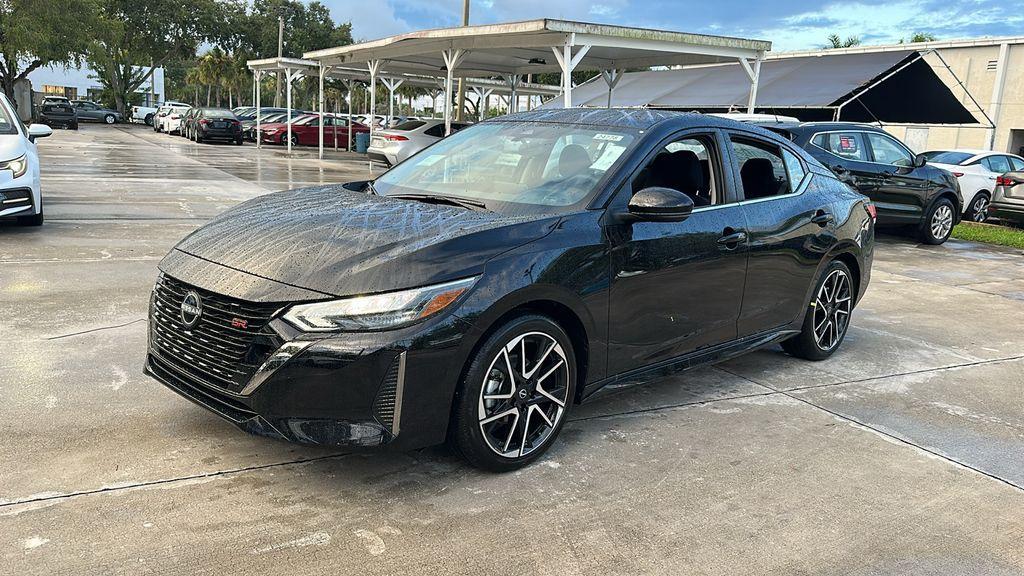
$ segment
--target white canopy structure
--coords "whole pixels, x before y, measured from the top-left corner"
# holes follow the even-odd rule
[[[254,77],[254,99],[256,110],[256,144],[258,149],[261,145],[261,92],[259,88],[264,74],[281,74],[285,81],[287,118],[291,119],[292,105],[292,85],[295,80],[302,77],[318,67],[318,63],[307,60],[283,57],[247,61],[247,67],[253,71]],[[287,122],[287,143],[288,151],[291,152],[292,142],[291,123]],[[323,102],[321,82],[321,104]]]

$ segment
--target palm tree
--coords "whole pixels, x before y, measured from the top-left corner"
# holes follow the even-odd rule
[[[198,107],[199,97],[199,88],[202,83],[201,70],[197,67],[191,67],[186,72],[184,78],[187,85],[193,87],[194,95],[192,104]]]
[[[828,43],[823,46],[824,49],[830,49],[847,48],[857,46],[861,44],[861,39],[857,36],[850,36],[844,40],[837,34],[833,33],[827,37]]]

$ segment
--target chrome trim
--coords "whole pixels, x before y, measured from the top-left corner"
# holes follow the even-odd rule
[[[250,380],[238,395],[243,396],[248,396],[273,375],[273,373],[293,357],[301,352],[315,342],[313,341],[291,341],[284,344],[261,365]]]
[[[402,351],[398,358],[398,374],[395,395],[395,405],[393,414],[391,430],[392,438],[397,437],[400,430],[401,410],[405,379],[406,363],[406,352]]]
[[[696,207],[692,210],[691,214],[724,208],[748,205],[768,201],[790,198],[798,196],[804,193],[809,186],[812,178],[819,175],[812,172],[806,172],[805,176],[798,187],[796,191],[788,194],[772,196],[767,197],[728,203],[700,207]]]

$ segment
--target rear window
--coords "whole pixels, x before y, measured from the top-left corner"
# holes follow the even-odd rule
[[[427,122],[419,121],[407,121],[397,125],[390,130],[401,131],[410,131],[415,130],[425,125]]]
[[[959,165],[971,158],[974,154],[952,151],[932,151],[923,153],[929,162],[933,162],[947,164]]]
[[[234,119],[235,117],[234,113],[229,110],[217,109],[208,109],[203,111],[203,115],[208,118],[227,119]]]

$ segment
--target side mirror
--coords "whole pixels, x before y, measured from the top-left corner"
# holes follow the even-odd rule
[[[634,221],[669,222],[681,222],[690,216],[694,207],[693,200],[685,194],[672,188],[656,187],[649,187],[641,190],[634,194],[628,204],[628,213],[624,214],[627,220]]]
[[[28,139],[32,142],[39,138],[48,137],[52,135],[52,130],[49,126],[42,124],[31,124],[28,128]]]
[[[917,154],[914,159],[913,163],[913,167],[916,168],[922,167],[926,165],[928,160],[924,154]]]

